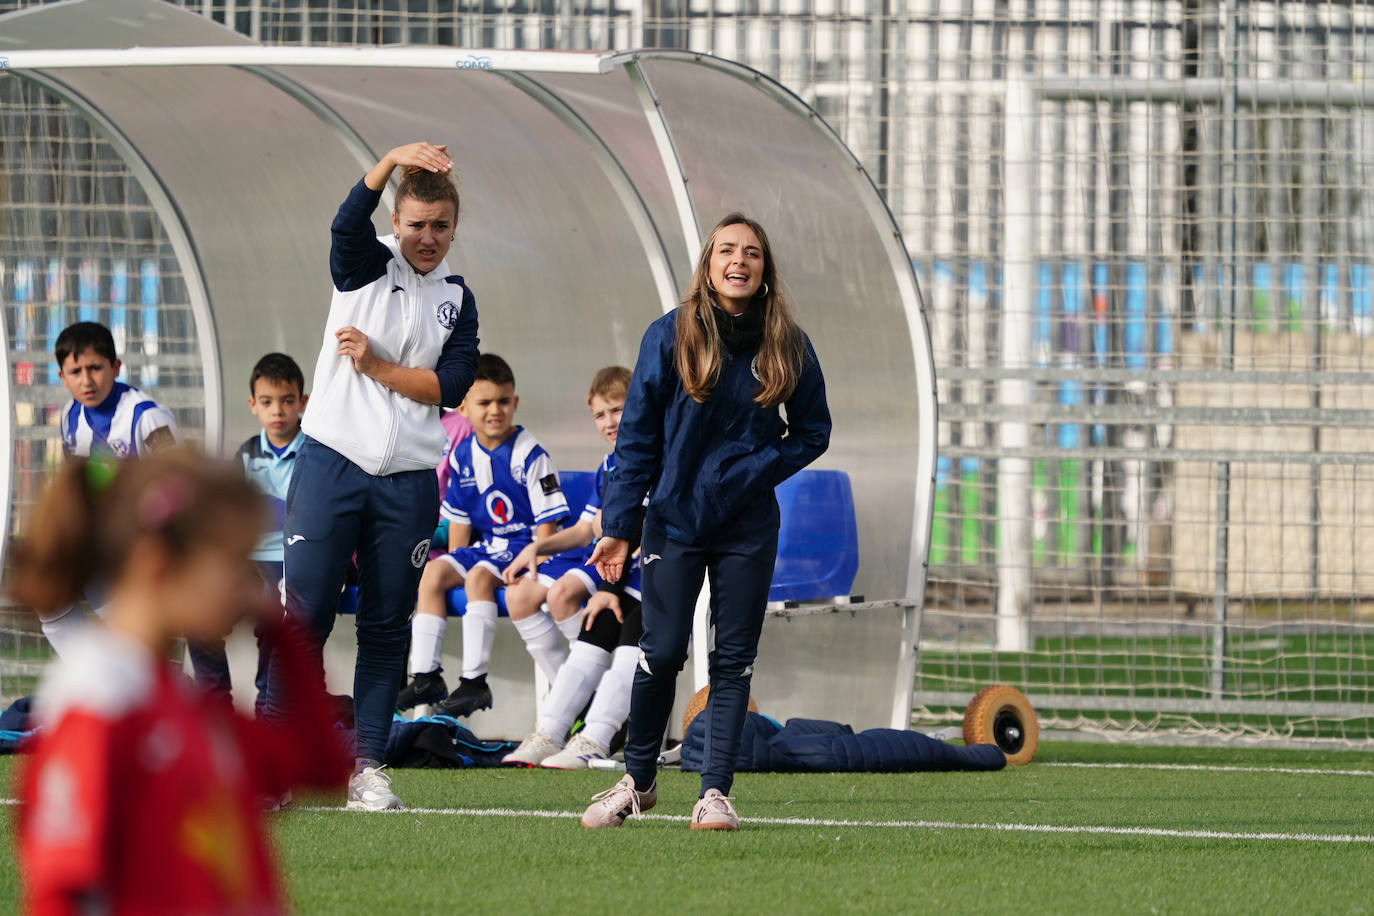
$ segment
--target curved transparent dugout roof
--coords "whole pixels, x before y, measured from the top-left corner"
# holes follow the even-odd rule
[[[727,212],[740,209],[767,227],[790,298],[823,363],[835,426],[831,449],[819,465],[847,470],[852,480],[860,529],[861,569],[855,590],[870,597],[921,594],[930,524],[936,442],[934,372],[920,294],[894,222],[859,163],[815,113],[775,82],[739,64],[683,52],[589,53],[472,51],[440,48],[294,48],[261,46],[202,17],[154,0],[70,0],[0,17],[0,54],[10,77],[40,82],[110,136],[161,210],[188,282],[206,376],[206,438],[210,448],[237,443],[257,428],[243,405],[251,364],[271,349],[292,353],[310,376],[329,302],[328,225],[347,190],[386,149],[419,138],[448,144],[457,164],[463,205],[449,266],[466,278],[478,301],[483,349],[506,356],[517,374],[521,421],[538,435],[563,468],[593,468],[601,454],[582,405],[587,382],[599,366],[634,363],[643,327],[678,301],[705,233]],[[391,230],[385,205],[375,219],[379,232]]]

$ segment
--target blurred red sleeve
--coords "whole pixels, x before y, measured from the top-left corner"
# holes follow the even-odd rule
[[[280,795],[297,787],[332,789],[344,786],[352,770],[353,760],[347,747],[345,730],[336,727],[333,706],[317,677],[311,675],[305,640],[299,625],[288,617],[264,622],[262,634],[272,649],[272,667],[274,682],[284,693],[282,705],[286,712],[282,720],[234,716],[244,758],[263,795]]]

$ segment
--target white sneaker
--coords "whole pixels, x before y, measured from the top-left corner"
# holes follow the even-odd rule
[[[391,789],[391,779],[389,775],[382,772],[382,768],[369,766],[354,774],[349,781],[347,808],[351,810],[377,811],[400,810],[404,808],[402,801]]]
[[[654,807],[657,801],[656,782],[643,792],[637,791],[633,778],[627,773],[615,786],[592,797],[592,803],[583,814],[581,821],[582,827],[592,829],[621,826],[628,817],[639,817],[641,813]]]
[[[733,806],[731,797],[723,795],[719,790],[709,789],[695,804],[690,825],[691,829],[723,830],[732,831],[738,829],[739,819]]]
[[[502,764],[508,766],[532,768],[540,765],[542,761],[556,754],[563,749],[563,744],[541,731],[537,730],[525,738],[516,749],[502,759]]]
[[[547,758],[540,763],[541,768],[564,770],[577,770],[589,768],[591,760],[608,759],[609,751],[593,739],[579,732],[571,738],[563,750]]]

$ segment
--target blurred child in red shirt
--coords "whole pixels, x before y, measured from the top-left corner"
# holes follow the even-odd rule
[[[35,710],[39,732],[17,777],[21,805],[16,832],[26,910],[33,913],[272,913],[286,909],[258,801],[303,786],[335,788],[344,784],[352,766],[319,686],[304,674],[296,634],[283,626],[281,606],[268,606],[249,556],[266,522],[258,493],[237,471],[181,449],[122,464],[77,458],[62,469],[40,502],[35,522],[19,548],[10,591],[17,600],[42,611],[75,601],[87,579],[112,583],[107,615],[87,628],[46,675]],[[294,715],[283,723],[252,720],[198,691],[166,661],[175,639],[221,639],[245,612],[260,614],[274,632]]]

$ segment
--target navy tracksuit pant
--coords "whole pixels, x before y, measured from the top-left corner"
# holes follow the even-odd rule
[[[332,449],[310,438],[300,448],[287,499],[284,535],[286,612],[303,623],[312,640],[312,666],[323,683],[322,649],[334,623],[349,562],[356,551],[358,572],[358,604],[355,617],[358,649],[354,683],[354,702],[358,756],[382,762],[402,679],[416,593],[438,513],[438,479],[432,469],[372,476]],[[270,671],[267,716],[280,715]]]
[[[686,660],[697,598],[704,578],[710,582],[710,620],[714,637],[709,654],[710,690],[706,711],[707,730],[701,787],[729,794],[746,717],[751,678],[766,609],[776,555],[779,520],[777,501],[771,497],[758,509],[738,518],[704,545],[679,543],[654,529],[652,517],[646,519],[641,547],[643,634],[639,643],[644,654],[634,680],[624,758],[637,787],[649,787],[656,778],[657,760],[675,696],[676,680]]]
[[[192,662],[195,682],[198,687],[208,693],[230,700],[232,696],[232,682],[224,641],[201,643],[188,642],[188,653]],[[254,682],[256,687],[255,712],[262,713],[266,699],[266,689],[271,648],[264,642],[260,625],[253,628],[258,643],[259,653]],[[265,586],[275,600],[279,594],[283,565],[281,561],[253,561]]]

